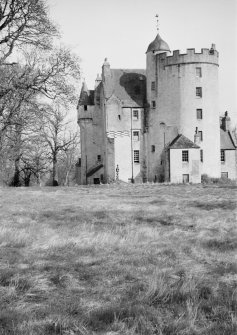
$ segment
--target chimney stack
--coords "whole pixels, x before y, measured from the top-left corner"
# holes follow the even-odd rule
[[[222,129],[225,131],[230,131],[230,122],[231,120],[229,116],[228,115],[228,110],[227,112],[226,110],[225,115],[222,119]]]
[[[198,131],[198,127],[196,127],[194,137],[194,143],[197,145],[201,144],[200,143],[200,137]]]

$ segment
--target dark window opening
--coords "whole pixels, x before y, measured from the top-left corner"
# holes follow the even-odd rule
[[[155,108],[156,106],[156,101],[152,101],[152,108]]]
[[[100,178],[94,178],[94,184],[100,184]]]
[[[138,141],[139,141],[139,131],[133,131],[133,140]]]
[[[202,109],[197,109],[196,112],[197,119],[202,119],[203,118]]]
[[[101,155],[98,155],[97,157],[97,161],[100,162],[101,162]]]
[[[87,111],[87,105],[84,105],[84,111]]]
[[[200,153],[200,161],[203,162],[203,150],[201,148]]]
[[[151,145],[151,152],[155,152],[155,145]]]
[[[182,161],[184,162],[188,162],[189,160],[189,154],[188,150],[183,150],[182,153]]]
[[[138,120],[139,117],[138,110],[133,110],[133,119]]]
[[[134,150],[134,163],[139,163],[140,162],[139,157],[139,150]]]
[[[118,115],[118,120],[121,120],[121,115]]]
[[[155,86],[155,81],[154,81],[152,82],[151,83],[151,90],[155,90],[156,84]]]
[[[225,162],[225,150],[221,149],[221,162]]]
[[[199,134],[200,141],[203,141],[203,132],[202,131],[198,131],[198,136]]]
[[[202,96],[202,87],[196,87],[196,97],[201,98]]]

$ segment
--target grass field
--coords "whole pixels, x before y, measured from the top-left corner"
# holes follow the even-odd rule
[[[118,185],[91,187],[63,188],[20,188],[16,189],[0,188],[0,334],[34,335],[63,334],[90,335],[94,334],[107,335],[149,335],[153,334],[166,335],[228,335],[237,333],[237,255],[236,186],[219,185],[199,186],[185,185],[173,186],[143,184],[145,185]]]

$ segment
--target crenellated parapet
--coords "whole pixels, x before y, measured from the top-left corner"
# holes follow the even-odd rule
[[[166,67],[167,66],[177,65],[202,63],[211,64],[219,66],[219,54],[216,49],[215,51],[215,46],[213,45],[211,49],[205,48],[201,49],[201,52],[196,52],[194,48],[190,49],[189,50],[188,48],[186,53],[180,53],[180,50],[174,50],[172,55],[167,55],[167,53],[164,53],[157,55],[162,65]]]

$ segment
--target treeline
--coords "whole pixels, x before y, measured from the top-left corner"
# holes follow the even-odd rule
[[[80,72],[79,59],[68,49],[60,45],[60,34],[55,24],[50,20],[45,0],[1,0],[0,5],[0,184],[14,186],[29,185],[35,183],[41,184],[42,180],[48,179],[47,183],[51,185],[68,184],[78,155],[78,133],[71,126],[68,116],[68,111],[74,109],[77,102],[76,88],[80,78]]]

